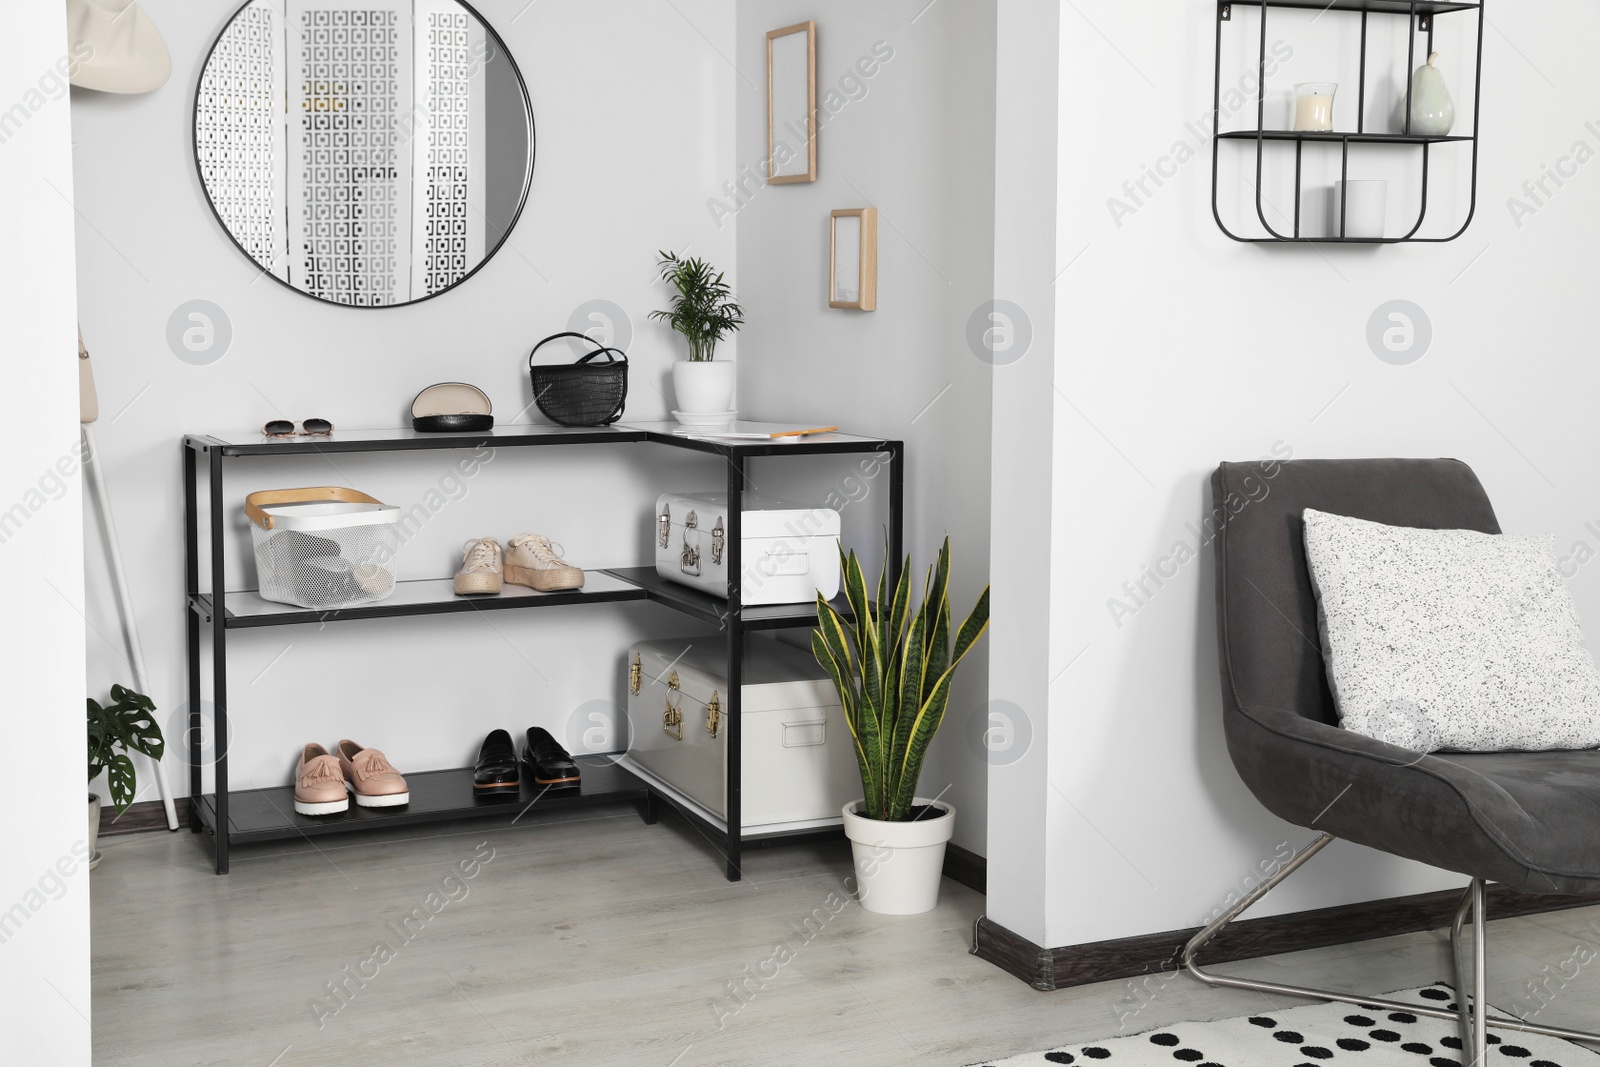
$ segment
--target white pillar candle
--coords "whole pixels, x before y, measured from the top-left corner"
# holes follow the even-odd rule
[[[1296,85],[1296,108],[1293,130],[1303,132],[1332,131],[1334,127],[1333,116],[1334,101],[1337,88],[1337,83],[1304,83]]]

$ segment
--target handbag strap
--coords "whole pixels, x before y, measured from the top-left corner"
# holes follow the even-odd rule
[[[534,364],[534,357],[540,348],[552,341],[563,338],[575,338],[585,341],[594,349],[574,362],[579,365],[587,364],[598,356],[605,355],[607,364],[628,362],[625,353],[615,348],[602,345],[586,334],[572,331],[565,331],[545,338],[535,346],[529,357],[530,369]]]

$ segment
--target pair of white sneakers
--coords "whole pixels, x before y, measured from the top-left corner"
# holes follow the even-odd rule
[[[506,583],[520,585],[547,592],[583,588],[584,570],[568,564],[562,557],[562,550],[541,534],[524,534],[511,539],[503,549],[495,538],[482,538],[465,542],[462,565],[454,578],[454,590],[457,595],[499,594]]]

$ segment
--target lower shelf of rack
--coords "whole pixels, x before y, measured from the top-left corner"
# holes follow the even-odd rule
[[[647,786],[630,772],[602,757],[578,757],[582,779],[578,787],[546,788],[525,780],[519,793],[480,797],[474,795],[471,767],[405,774],[412,795],[407,805],[387,808],[364,808],[352,803],[347,811],[327,816],[303,816],[294,811],[292,786],[233,791],[228,794],[228,841],[235,844],[485,816],[514,816],[530,807],[536,810],[646,799]],[[190,801],[195,815],[208,831],[217,832],[216,795],[206,794]]]
[[[781,845],[807,845],[813,841],[845,841],[845,828],[841,819],[839,825],[820,825],[792,830],[747,830],[739,836],[739,849],[772,848]],[[728,845],[728,829],[722,819],[709,819],[698,811],[699,805],[689,805],[681,798],[654,786],[649,790],[660,807],[670,811],[698,830],[702,837],[720,849]]]

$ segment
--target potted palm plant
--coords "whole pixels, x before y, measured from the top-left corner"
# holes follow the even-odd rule
[[[91,697],[87,701],[88,780],[91,784],[105,771],[112,802],[119,816],[126,810],[136,795],[136,773],[128,752],[137,751],[154,760],[162,759],[165,739],[152,714],[157,709],[150,698],[120,685],[112,685],[110,692],[111,704],[103,705]],[[88,840],[91,870],[101,857],[96,848],[101,811],[101,797],[88,793]]]
[[[684,414],[706,417],[728,414],[732,406],[734,387],[734,364],[730,361],[715,362],[715,348],[721,340],[737,331],[743,323],[743,309],[732,298],[732,292],[722,273],[698,257],[681,259],[676,253],[658,252],[660,276],[674,290],[670,308],[651,312],[650,319],[668,322],[688,343],[689,359],[673,367],[673,382],[677,403]]]
[[[955,670],[984,633],[989,621],[989,588],[985,588],[952,640],[949,589],[951,547],[946,537],[935,566],[929,569],[920,605],[912,605],[909,556],[890,597],[887,564],[878,581],[876,600],[870,597],[859,559],[853,551],[844,560],[844,590],[850,613],[848,620],[820,595],[818,601],[819,626],[812,636],[813,653],[836,685],[854,743],[865,795],[843,809],[846,834],[852,842],[859,900],[866,910],[884,914],[915,914],[930,910],[936,905],[946,843],[953,834],[955,811],[950,803],[920,798],[915,794],[926,754],[946,711]]]

